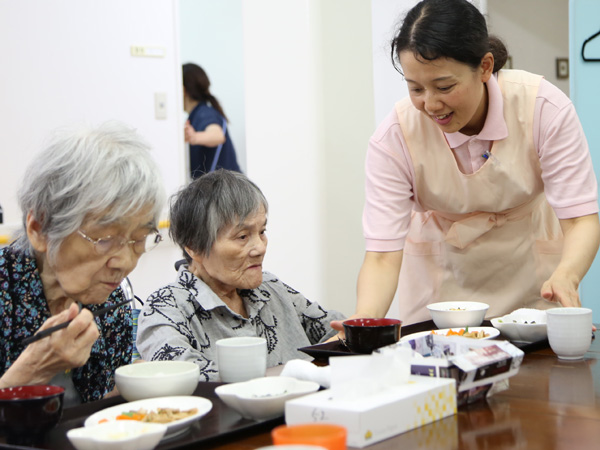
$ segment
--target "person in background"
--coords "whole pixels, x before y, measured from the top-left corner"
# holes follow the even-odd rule
[[[180,265],[176,281],[155,291],[144,304],[139,316],[137,346],[144,360],[185,360],[199,364],[202,381],[219,381],[215,342],[219,339],[238,336],[258,336],[267,339],[267,366],[272,367],[283,364],[292,359],[307,358],[296,349],[322,342],[336,334],[329,325],[332,320],[342,320],[343,315],[335,311],[326,311],[317,303],[309,301],[300,293],[280,280],[277,276],[263,271],[262,265],[267,247],[266,231],[268,204],[260,189],[243,174],[219,169],[196,179],[172,198],[170,210],[170,235],[184,252],[185,264]]]
[[[485,19],[473,4],[465,0],[423,0],[409,11],[391,44],[392,61],[407,83],[409,97],[399,102],[370,138],[366,161],[366,202],[362,219],[367,251],[358,279],[356,317],[380,317],[386,314],[397,291],[401,309],[390,312],[408,324],[431,319],[425,305],[437,301],[468,300],[489,303],[488,317],[500,316],[522,307],[545,309],[558,306],[580,306],[578,287],[597,253],[600,237],[596,181],[586,140],[575,110],[569,98],[541,76],[518,70],[501,70],[507,59],[507,50],[500,40],[488,35]],[[341,323],[334,324],[341,331]]]
[[[184,128],[185,140],[189,145],[189,154],[190,174],[193,179],[218,168],[222,168],[240,172],[240,168],[237,161],[236,153],[227,128],[228,120],[219,102],[210,92],[210,81],[205,71],[199,65],[188,63],[182,66],[183,77],[184,109],[189,115]]]
[[[46,148],[34,158],[25,172],[18,196],[23,216],[23,230],[17,240],[0,250],[0,320],[3,332],[0,336],[0,387],[39,384],[56,384],[65,387],[65,404],[69,405],[101,399],[114,389],[114,372],[117,367],[131,363],[133,346],[131,308],[127,303],[101,317],[93,318],[93,312],[126,299],[119,284],[135,267],[140,256],[161,242],[157,224],[165,202],[165,194],[160,173],[150,153],[148,144],[133,130],[117,122],[108,122],[96,128],[86,127],[58,132]],[[22,341],[35,333],[70,320],[69,326],[25,346]]]

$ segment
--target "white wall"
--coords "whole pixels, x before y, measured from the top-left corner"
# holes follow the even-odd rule
[[[248,173],[260,186],[270,203],[268,234],[271,241],[264,266],[311,299],[349,314],[354,310],[356,279],[364,248],[360,222],[363,200],[363,163],[368,138],[373,130],[372,68],[370,44],[370,4],[360,0],[331,0],[324,2],[313,0],[253,0],[243,2],[246,90],[246,126]]]
[[[4,64],[0,74],[0,127],[0,147],[3,153],[0,176],[0,193],[7,223],[20,222],[14,187],[32,156],[39,148],[49,131],[57,127],[80,122],[96,123],[109,119],[120,119],[137,128],[152,143],[169,191],[179,185],[182,176],[180,144],[182,134],[176,116],[181,108],[179,85],[175,84],[178,45],[173,3],[159,0],[110,0],[101,2],[70,0],[55,2],[32,0],[17,2],[2,0],[0,4],[0,39]],[[138,58],[130,56],[130,47],[134,44],[161,46],[166,50],[164,58]],[[154,119],[154,92],[164,92],[167,96],[167,120]]]
[[[398,24],[408,10],[416,4],[419,0],[373,0],[371,4],[372,14],[372,44],[374,83],[375,119],[377,124],[381,123],[393,108],[396,102],[408,95],[406,84],[400,74],[393,67],[390,54],[391,48],[390,43],[394,36]]]
[[[88,0],[63,0],[59,1],[31,0],[20,1],[0,0],[0,47],[3,61],[0,80],[0,202],[5,210],[4,217],[6,224],[0,231],[17,228],[21,220],[16,198],[16,189],[25,167],[52,129],[80,122],[96,124],[109,119],[121,120],[137,128],[153,147],[155,158],[159,164],[169,193],[177,189],[184,181],[183,160],[183,133],[181,125],[181,79],[179,57],[177,3],[160,0],[106,0],[99,2]],[[135,270],[132,276],[135,289],[148,280],[158,284],[167,279],[167,272],[145,261],[146,256],[140,261],[147,266]],[[133,57],[130,53],[130,45],[145,45],[163,47],[166,55],[161,58]],[[165,92],[167,100],[167,120],[155,120],[154,92]],[[169,250],[157,250],[157,255]]]
[[[526,70],[543,75],[548,80],[569,95],[569,79],[556,79],[556,58],[569,58],[569,19],[568,0],[487,0],[489,30],[504,40],[513,61],[513,68]]]

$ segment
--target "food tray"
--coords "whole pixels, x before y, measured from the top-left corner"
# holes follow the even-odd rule
[[[258,433],[267,431],[284,422],[283,416],[274,419],[264,420],[255,420],[245,419],[237,412],[223,403],[214,392],[215,388],[223,383],[207,382],[200,382],[193,395],[206,398],[213,403],[213,407],[209,413],[201,418],[191,426],[188,432],[169,439],[163,439],[156,448],[156,450],[178,449],[197,449],[234,438],[238,434],[250,431]],[[86,418],[96,412],[112,406],[127,402],[120,396],[109,398],[64,409],[62,418],[58,425],[52,431],[48,433],[43,444],[39,447],[32,447],[16,446],[6,444],[3,437],[0,437],[0,449],[23,449],[40,448],[54,450],[75,450],[66,435],[67,431],[73,428],[82,427]]]
[[[336,356],[345,356],[358,354],[352,352],[339,341],[333,341],[297,349],[319,361],[327,361],[329,357]],[[403,337],[414,333],[433,330],[437,328],[432,320],[417,323],[401,327],[401,336]],[[548,339],[544,340],[532,343],[514,342],[510,342],[515,346],[519,348],[525,353],[527,353],[549,347]],[[491,327],[492,325],[489,320],[484,320],[481,327]],[[504,340],[508,340],[501,335],[495,339]]]

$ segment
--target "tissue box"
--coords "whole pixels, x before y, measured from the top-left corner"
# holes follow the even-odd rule
[[[332,398],[331,390],[325,390],[285,402],[285,420],[288,425],[316,422],[333,423],[345,426],[348,432],[347,445],[361,448],[410,430],[455,414],[457,409],[455,379],[424,377],[411,375],[407,383],[359,398],[337,399]]]
[[[436,335],[427,335],[386,347],[382,350],[410,347],[422,356],[411,360],[411,373],[415,375],[449,378],[455,379],[457,384],[457,402],[458,406],[484,399],[493,384],[509,378],[517,373],[523,360],[524,352],[509,342],[500,340],[477,340],[459,337],[448,337]]]

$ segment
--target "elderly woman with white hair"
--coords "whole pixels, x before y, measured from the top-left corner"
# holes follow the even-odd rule
[[[57,133],[46,149],[37,155],[27,169],[18,195],[23,217],[23,231],[16,241],[0,250],[0,316],[3,332],[0,336],[0,387],[37,384],[57,384],[65,387],[65,404],[74,404],[100,399],[114,389],[114,369],[131,362],[133,344],[131,308],[126,304],[102,316],[94,318],[94,311],[126,300],[119,283],[135,268],[140,256],[161,241],[157,225],[166,198],[159,171],[144,140],[133,130],[117,122],[110,122],[95,128],[87,127]],[[23,341],[37,332],[71,320],[67,327],[27,345]]]
[[[179,267],[176,281],[154,292],[145,303],[138,319],[137,348],[145,360],[182,360],[194,362],[200,366],[201,380],[214,381],[219,380],[215,343],[219,339],[238,336],[263,336],[267,342],[267,367],[273,367],[294,359],[308,357],[296,349],[323,342],[337,333],[328,324],[333,320],[343,320],[342,314],[335,311],[326,311],[317,302],[312,302],[271,273],[263,272],[262,264],[267,248],[266,232],[268,204],[260,189],[242,173],[221,169],[199,177],[173,197],[170,210],[171,238],[183,249],[186,262]]]

